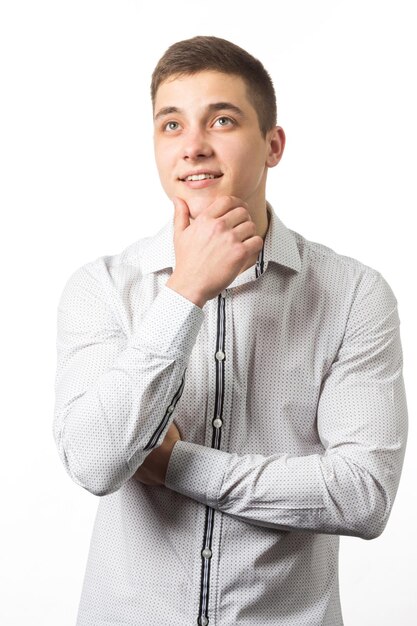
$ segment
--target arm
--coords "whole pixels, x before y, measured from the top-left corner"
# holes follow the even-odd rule
[[[168,287],[163,287],[144,316],[137,332],[130,335],[127,314],[119,295],[115,289],[104,262],[100,260],[82,267],[71,276],[62,294],[58,308],[56,396],[53,430],[60,457],[68,473],[75,482],[96,495],[106,495],[115,491],[130,478],[152,450],[161,444],[174,417],[174,408],[182,393],[188,360],[204,317],[203,310]]]
[[[58,309],[57,366],[54,435],[62,462],[74,481],[96,495],[106,495],[115,491],[132,476],[151,451],[161,444],[173,419],[175,406],[182,394],[187,363],[204,318],[202,306],[231,282],[248,259],[262,247],[262,239],[254,234],[256,228],[240,199],[228,196],[217,199],[190,224],[189,208],[183,200],[175,199],[174,240],[176,267],[168,282],[156,297],[135,334],[130,335],[130,321],[121,297],[114,287],[104,260],[99,259],[75,272],[64,289]],[[130,280],[140,280],[137,270]]]
[[[296,457],[281,452],[267,458],[259,454],[239,455],[179,440],[175,445],[167,469],[166,486],[243,521],[280,530],[296,530],[357,536],[368,539],[378,536],[385,527],[398,487],[407,437],[407,409],[402,373],[402,353],[396,300],[389,286],[379,273],[369,270],[362,279],[352,306],[343,341],[336,358],[323,382],[317,413],[317,427],[324,449],[324,453]]]

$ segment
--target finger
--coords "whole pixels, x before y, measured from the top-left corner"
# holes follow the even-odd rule
[[[255,255],[253,254],[258,253],[262,250],[263,244],[263,239],[259,235],[255,235],[255,236],[250,237],[242,241],[242,245],[246,248],[248,255]]]
[[[190,215],[189,208],[186,202],[181,198],[175,196],[173,199],[175,209],[174,212],[174,237],[176,237],[182,233],[190,224]]]
[[[246,223],[244,224],[252,225],[252,229],[254,227],[254,223],[251,217],[246,208],[239,206],[233,209],[232,209],[223,216],[217,219],[224,221],[228,228],[234,228],[241,224]],[[255,230],[252,232],[255,233]]]
[[[233,234],[242,242],[248,239],[257,235],[256,231],[256,227],[253,221],[247,221],[237,225],[233,229]],[[262,238],[259,239],[263,242]]]
[[[248,211],[248,205],[241,199],[237,197],[233,196],[221,196],[208,206],[202,213],[210,217],[215,218],[220,217],[226,214],[233,209],[238,207],[242,207]]]

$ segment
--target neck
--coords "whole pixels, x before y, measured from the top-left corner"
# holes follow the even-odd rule
[[[258,235],[262,237],[264,241],[269,227],[270,215],[265,204],[265,208],[259,217],[254,217],[252,218],[256,226],[256,231]]]

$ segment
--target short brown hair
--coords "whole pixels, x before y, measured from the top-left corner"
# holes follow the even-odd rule
[[[277,124],[277,113],[276,98],[273,84],[270,76],[260,61],[255,58],[246,51],[230,41],[212,36],[197,36],[193,38],[177,42],[169,47],[156,65],[152,75],[151,90],[152,104],[154,108],[157,91],[162,82],[172,76],[190,75],[207,70],[213,70],[241,77],[246,83],[248,98],[254,107],[257,113],[260,129],[265,138],[267,132]]]

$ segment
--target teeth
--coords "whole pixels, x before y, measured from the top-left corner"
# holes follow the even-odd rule
[[[201,174],[199,175],[195,175],[189,176],[184,180],[191,181],[195,181],[207,179],[214,179],[215,177],[214,175],[210,174]]]

